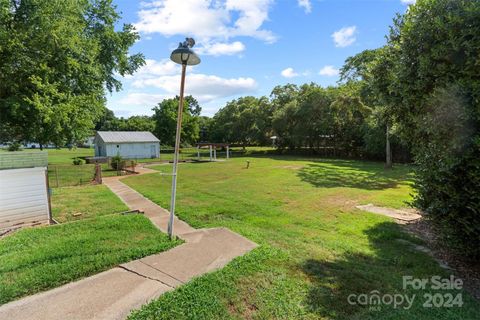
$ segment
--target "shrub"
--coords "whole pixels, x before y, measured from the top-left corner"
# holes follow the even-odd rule
[[[74,158],[73,163],[75,165],[81,165],[83,164],[83,160],[79,158]]]
[[[415,205],[427,213],[427,218],[436,225],[444,238],[443,244],[455,248],[456,253],[476,259],[480,257],[480,81],[478,75],[478,50],[480,42],[480,1],[438,0],[424,0],[411,7],[405,15],[396,19],[388,41],[395,61],[393,83],[389,88],[390,92],[395,92],[395,107],[391,109],[402,128],[403,135],[412,145],[417,167]]]
[[[20,151],[21,149],[21,144],[17,142],[15,142],[11,143],[8,147],[8,151]]]
[[[117,155],[111,158],[110,166],[115,170],[122,170],[125,166],[125,162],[123,159],[120,155]]]
[[[459,252],[475,258],[480,256],[480,136],[471,115],[473,109],[467,94],[456,86],[451,86],[445,89],[438,89],[432,96],[427,106],[427,112],[423,118],[421,132],[426,139],[422,142],[417,142],[416,157],[417,168],[415,186],[418,192],[415,199],[415,205],[426,212],[428,217],[442,232],[448,244]]]

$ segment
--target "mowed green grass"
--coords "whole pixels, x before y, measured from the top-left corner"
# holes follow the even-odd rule
[[[55,165],[64,164],[72,164],[74,158],[79,157],[85,157],[94,155],[94,148],[74,148],[70,149],[66,148],[52,149],[49,148],[42,150],[48,152],[48,161],[50,165],[55,164]],[[37,148],[32,149],[26,148],[21,150],[21,152],[29,153],[30,152],[38,152],[41,150]],[[9,152],[5,149],[0,149],[0,152]]]
[[[98,273],[125,262],[170,249],[179,243],[179,241],[170,241],[166,235],[158,231],[146,217],[139,215],[111,215],[86,220],[46,227],[31,228],[21,230],[0,240],[0,304],[31,294],[53,288],[72,281]]]
[[[435,291],[439,293],[462,294],[464,305],[460,308],[423,308],[425,290],[402,289],[402,276],[426,278],[436,275],[444,277],[450,275],[427,255],[413,249],[413,244],[422,242],[405,233],[400,226],[387,217],[366,213],[354,208],[358,204],[373,204],[398,208],[406,206],[405,202],[410,200],[412,172],[410,166],[398,165],[391,171],[384,170],[382,163],[336,160],[299,159],[294,157],[256,158],[235,158],[227,162],[180,164],[176,211],[179,217],[197,228],[225,226],[260,244],[259,248],[242,257],[238,258],[221,270],[198,278],[132,313],[129,319],[437,319],[478,319],[480,306],[464,291]],[[157,203],[168,209],[170,199],[170,176],[150,174],[128,177],[123,181]],[[410,309],[385,305],[373,307],[350,304],[347,299],[351,294],[368,294],[375,290],[382,294],[415,294],[416,298]],[[156,166],[157,170],[170,174],[171,166]],[[250,168],[246,169],[246,160],[250,160]]]
[[[51,199],[53,216],[55,220],[61,223],[78,220],[127,211],[128,207],[113,193],[105,185],[85,185],[87,186],[67,187],[57,188],[53,189]]]
[[[74,148],[70,149],[66,148],[62,148],[60,149],[45,149],[48,153],[48,161],[49,165],[69,164],[73,164],[73,160],[78,157],[85,157],[94,156],[94,148]]]

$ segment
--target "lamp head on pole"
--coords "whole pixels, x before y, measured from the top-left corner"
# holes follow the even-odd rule
[[[185,42],[179,44],[178,48],[174,50],[171,54],[170,59],[176,63],[180,64],[191,65],[196,65],[200,63],[200,59],[191,49],[195,44],[194,38],[186,38]]]

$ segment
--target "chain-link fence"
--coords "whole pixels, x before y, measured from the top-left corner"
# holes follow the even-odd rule
[[[91,183],[95,180],[96,164],[83,164],[81,165],[49,165],[48,168],[49,185],[51,188],[82,185]],[[114,164],[110,163],[105,163],[99,164],[101,169],[99,173],[101,177],[105,177],[116,176],[135,173],[135,167],[137,163],[136,161],[127,160],[123,160]]]
[[[94,178],[95,170],[95,164],[86,164],[82,165],[49,165],[48,167],[49,187],[56,187],[73,186],[91,183]]]

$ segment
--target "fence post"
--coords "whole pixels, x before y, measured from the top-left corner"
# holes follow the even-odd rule
[[[229,155],[229,147],[227,144],[226,149],[226,159],[228,160],[230,156]]]
[[[56,184],[57,189],[59,186],[58,171],[58,166],[55,166],[55,170]]]
[[[101,165],[98,163],[96,163],[95,170],[95,179],[96,183],[101,184],[102,184],[102,174]]]
[[[52,215],[51,200],[51,190],[49,184],[48,167],[47,168],[45,171],[45,176],[47,193],[48,207],[48,216],[49,224],[53,224],[54,222]]]

